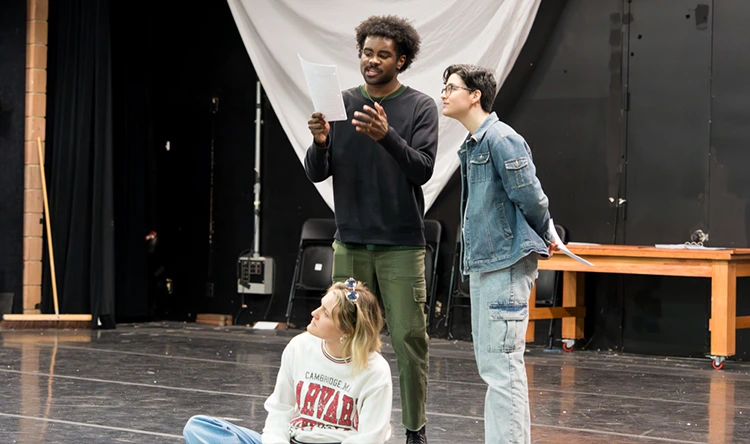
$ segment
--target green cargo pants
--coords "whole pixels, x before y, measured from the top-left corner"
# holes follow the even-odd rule
[[[332,276],[334,282],[343,282],[350,277],[362,282],[382,301],[385,309],[385,316],[392,343],[397,359],[402,410],[402,424],[407,430],[417,431],[426,424],[426,404],[428,377],[428,341],[424,311],[426,300],[425,262],[425,249],[418,247],[384,247],[371,249],[364,245],[354,246],[335,241],[333,245],[334,257]]]

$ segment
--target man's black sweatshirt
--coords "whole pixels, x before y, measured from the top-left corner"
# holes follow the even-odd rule
[[[387,135],[377,142],[365,135],[357,132],[351,122],[355,111],[363,112],[364,105],[375,108],[373,101],[363,95],[360,86],[342,92],[347,115],[347,121],[330,122],[331,129],[325,147],[319,147],[313,142],[306,154],[305,169],[310,181],[320,182],[332,175],[336,224],[338,229],[335,238],[345,243],[369,244],[387,246],[424,246],[424,198],[421,186],[432,177],[438,141],[438,110],[435,101],[425,94],[403,85],[399,93],[382,101],[389,127]]]

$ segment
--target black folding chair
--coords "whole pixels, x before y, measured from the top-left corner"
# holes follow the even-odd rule
[[[539,270],[536,285],[536,300],[537,306],[547,307],[554,306],[556,294],[558,288],[559,280],[561,277],[561,272],[550,270]],[[554,225],[563,243],[568,243],[567,231],[562,225]]]
[[[536,306],[547,307],[553,307],[557,305],[561,295],[561,291],[562,272],[551,270],[539,270],[536,282]],[[556,224],[555,228],[563,243],[567,245],[568,239],[568,232],[562,225]],[[551,348],[554,341],[554,332],[555,318],[550,321],[548,336],[548,347]]]
[[[425,273],[427,297],[428,303],[425,308],[426,313],[426,327],[429,329],[434,308],[437,290],[437,267],[439,256],[440,243],[442,236],[442,227],[439,221],[435,220],[424,220],[426,248],[425,255]]]
[[[447,330],[448,337],[452,339],[452,320],[451,311],[458,307],[470,308],[470,288],[468,278],[463,281],[460,270],[461,234],[461,228],[459,224],[454,250],[454,253],[449,287],[449,291],[445,314],[445,323]]]
[[[286,328],[289,328],[293,305],[295,299],[319,299],[321,295],[332,283],[333,247],[332,249],[336,227],[334,219],[309,219],[303,224],[300,241],[286,313]],[[297,295],[298,290],[308,292],[312,291],[319,292],[314,296],[301,296]]]

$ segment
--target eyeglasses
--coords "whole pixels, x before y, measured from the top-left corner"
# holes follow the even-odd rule
[[[446,96],[450,96],[454,90],[459,89],[461,89],[469,91],[473,91],[473,89],[465,87],[455,85],[451,84],[447,84],[441,91],[441,95],[445,94]]]

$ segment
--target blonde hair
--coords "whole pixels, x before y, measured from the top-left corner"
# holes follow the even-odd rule
[[[351,292],[343,282],[337,282],[331,285],[327,292],[333,294],[336,298],[336,303],[333,309],[333,317],[338,327],[345,335],[342,339],[342,351],[345,356],[351,356],[355,373],[367,368],[370,352],[380,352],[381,346],[380,333],[383,327],[383,318],[378,300],[362,282],[356,281],[355,291],[358,296],[356,301],[351,301],[347,295]]]

